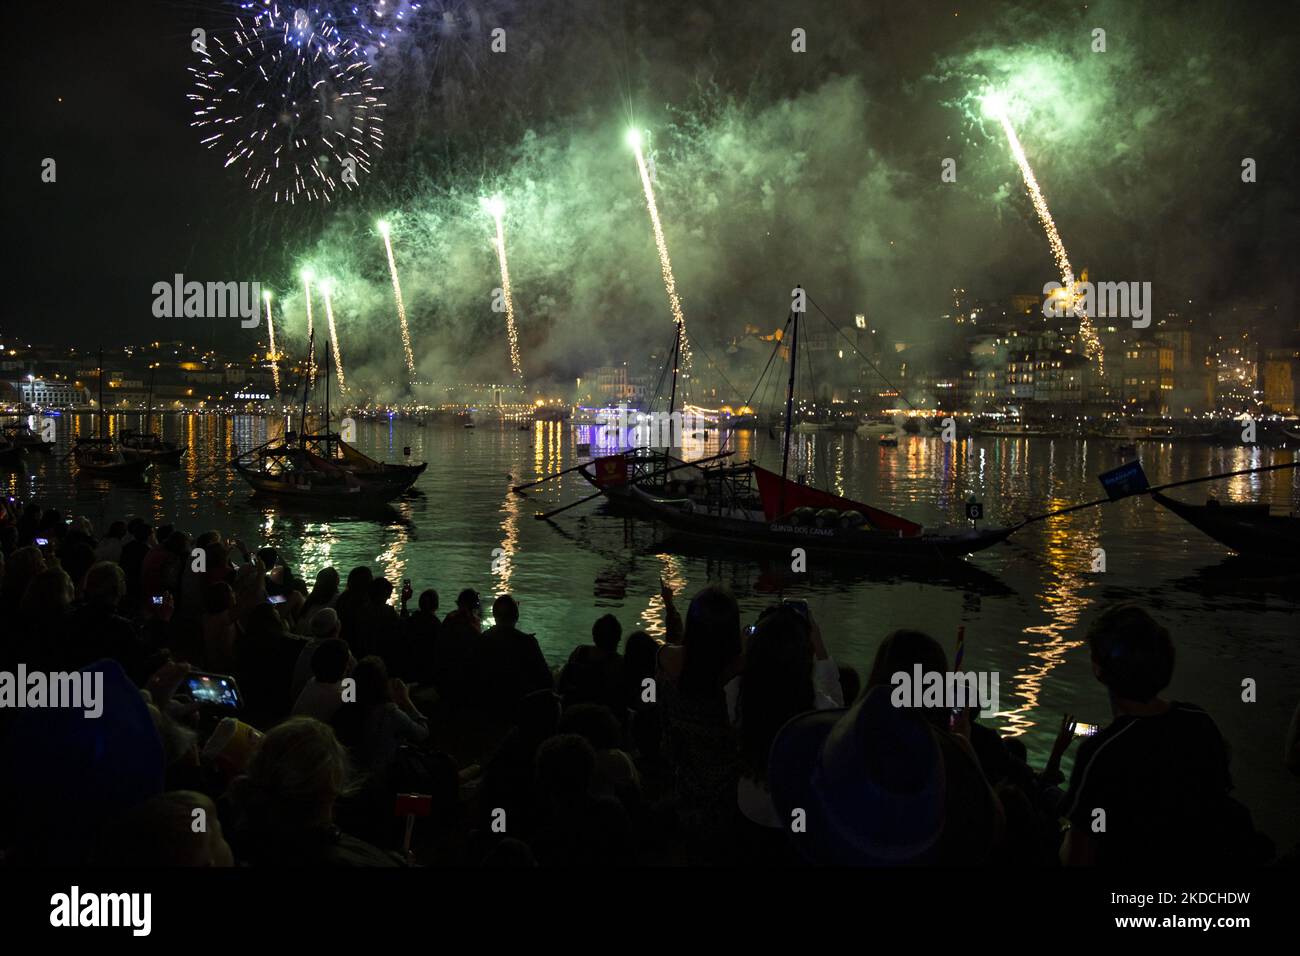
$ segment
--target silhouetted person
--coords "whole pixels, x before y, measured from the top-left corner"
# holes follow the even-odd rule
[[[579,646],[573,650],[560,676],[558,688],[566,707],[584,702],[605,705],[622,723],[627,707],[623,657],[618,650],[621,637],[621,625],[613,614],[605,614],[592,625],[592,644]]]
[[[127,606],[133,611],[138,608],[142,598],[141,589],[141,571],[144,559],[154,544],[152,527],[139,519],[134,519],[128,526],[129,536],[123,546],[119,563],[125,573]]]
[[[259,728],[267,729],[288,715],[294,702],[292,682],[295,665],[306,642],[304,638],[290,633],[271,604],[260,604],[248,615],[243,632],[235,642],[236,676],[245,697],[245,720]]]
[[[74,610],[70,618],[63,668],[68,670],[81,668],[92,662],[105,657],[115,659],[133,680],[140,684],[152,673],[153,653],[139,637],[132,623],[118,612],[126,587],[124,574],[119,566],[106,562],[96,563],[87,573],[82,605]]]
[[[312,589],[299,613],[297,621],[298,633],[311,634],[311,618],[318,611],[326,607],[333,608],[339,594],[339,573],[334,567],[326,567],[318,572]]]
[[[1258,863],[1264,854],[1246,808],[1231,798],[1228,750],[1215,723],[1205,711],[1192,704],[1167,701],[1159,696],[1172,678],[1176,653],[1169,632],[1136,605],[1120,605],[1104,612],[1087,631],[1093,672],[1109,693],[1115,720],[1080,745],[1066,801],[1066,814],[1072,824],[1060,854],[1066,864],[1201,866],[1227,862]]]
[[[238,860],[257,866],[294,867],[375,866],[397,866],[395,857],[341,831],[334,821],[337,801],[352,789],[351,770],[345,750],[329,726],[307,717],[294,717],[273,729],[261,740],[245,775],[233,789],[239,819],[230,837]]]
[[[383,658],[391,673],[399,676],[407,672],[402,637],[402,622],[396,610],[389,602],[393,592],[393,584],[383,577],[372,579],[370,590],[371,602],[371,624],[369,632],[369,643],[374,653]]]
[[[349,645],[354,657],[359,659],[367,655],[372,645],[368,631],[372,621],[371,585],[374,578],[369,567],[360,566],[353,569],[348,575],[346,589],[338,598],[334,606],[342,626],[341,636]]]
[[[435,676],[435,649],[441,623],[437,616],[438,602],[437,590],[427,589],[419,595],[417,610],[404,621],[406,665],[409,679],[421,685],[433,685]]]
[[[311,674],[295,701],[292,712],[294,716],[308,716],[329,723],[344,703],[342,682],[353,670],[355,663],[345,642],[335,636],[321,642],[316,646],[311,659]]]
[[[522,632],[516,627],[519,617],[519,606],[511,595],[501,595],[493,603],[494,624],[478,638],[476,658],[479,688],[484,701],[499,707],[509,707],[526,695],[537,690],[550,690],[553,686],[552,675],[534,635]]]
[[[479,597],[476,591],[466,588],[457,596],[457,607],[444,620],[436,635],[434,655],[434,679],[440,696],[454,704],[464,704],[476,698],[475,675],[475,653],[481,627]]]
[[[532,842],[532,848],[542,866],[616,866],[634,863],[634,844],[631,823],[623,806],[615,798],[592,796],[592,787],[596,769],[596,753],[584,738],[575,734],[560,734],[541,744],[536,757],[536,785],[544,820]]]

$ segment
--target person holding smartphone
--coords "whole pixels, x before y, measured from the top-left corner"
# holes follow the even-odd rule
[[[1248,810],[1231,797],[1228,749],[1214,721],[1203,709],[1188,703],[1164,700],[1160,695],[1173,677],[1175,654],[1171,634],[1140,607],[1128,603],[1105,610],[1087,631],[1093,673],[1109,692],[1115,720],[1080,745],[1064,807],[1070,826],[1060,852],[1065,865],[1148,866],[1256,865],[1271,856],[1271,847],[1255,830]],[[1104,811],[1105,829],[1094,828],[1099,809]]]
[[[333,721],[341,740],[352,748],[360,767],[372,775],[372,781],[381,793],[401,744],[421,744],[429,737],[429,721],[412,702],[407,685],[399,678],[390,678],[385,662],[377,656],[369,656],[358,662],[352,672],[356,685],[356,702],[340,708]]]

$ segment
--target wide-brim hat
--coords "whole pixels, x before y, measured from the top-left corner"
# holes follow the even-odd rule
[[[769,783],[773,801],[796,847],[808,861],[821,864],[884,866],[927,863],[932,860],[944,826],[945,777],[942,753],[931,729],[914,714],[891,705],[888,687],[875,687],[850,709],[808,712],[791,719],[776,735],[769,758]],[[802,827],[794,824],[802,816]]]

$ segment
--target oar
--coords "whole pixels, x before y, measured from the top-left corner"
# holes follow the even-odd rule
[[[581,463],[574,466],[552,474],[547,475],[539,479],[519,485],[512,486],[512,491],[518,493],[522,493],[523,489],[529,488],[555,478],[581,469],[585,463]]]
[[[593,494],[589,495],[571,503],[545,513],[538,513],[533,516],[538,520],[547,520],[553,516],[594,499],[603,495],[604,491],[598,491]]]
[[[231,467],[239,458],[265,448],[277,439],[271,439],[259,446],[252,448],[247,452],[237,454],[235,458],[229,460],[193,480],[197,484],[207,480]]]
[[[720,454],[689,462],[683,462],[674,466],[652,472],[640,478],[633,478],[628,483],[633,484],[683,468],[695,466],[705,462],[711,461],[731,456],[735,452],[727,451]],[[604,494],[603,489],[552,511],[535,515],[536,520],[545,520],[555,515],[589,501]]]
[[[1176,487],[1206,482],[1222,478],[1261,473],[1288,468],[1294,468],[1300,465],[1300,459],[1287,462],[1182,480],[1144,489],[1133,494],[1150,494]],[[1110,503],[1114,500],[1123,500],[1123,498],[1113,499],[1107,497],[1025,518],[1014,528],[1017,529],[1029,523],[1096,506]],[[1131,497],[1134,495],[1127,495],[1123,497]]]

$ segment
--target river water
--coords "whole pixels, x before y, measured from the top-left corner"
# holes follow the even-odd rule
[[[1095,724],[1110,717],[1106,695],[1091,673],[1083,632],[1097,609],[1121,600],[1139,601],[1171,629],[1177,646],[1177,668],[1168,696],[1201,704],[1212,714],[1232,747],[1238,794],[1282,848],[1300,841],[1300,782],[1282,764],[1285,729],[1300,698],[1300,586],[1245,576],[1227,550],[1146,498],[1126,500],[1026,526],[1007,543],[974,556],[950,572],[911,573],[815,565],[803,573],[738,555],[668,553],[656,528],[603,513],[595,500],[543,522],[533,515],[592,492],[576,474],[552,481],[521,498],[510,486],[576,464],[579,442],[598,441],[592,431],[561,423],[416,426],[408,422],[358,422],[356,445],[376,458],[430,462],[413,495],[382,515],[363,518],[295,510],[249,498],[248,488],[222,462],[264,440],[279,423],[256,417],[165,416],[162,434],[190,447],[181,468],[162,471],[140,487],[81,481],[63,457],[72,434],[93,434],[91,415],[59,418],[59,446],[53,459],[29,455],[21,473],[0,473],[10,493],[91,517],[98,525],[133,514],[196,532],[213,527],[254,546],[274,545],[308,582],[320,567],[367,564],[393,581],[438,589],[444,614],[464,586],[489,596],[509,589],[521,601],[521,629],[536,633],[549,661],[560,663],[601,613],[615,613],[625,628],[661,632],[660,577],[689,596],[710,580],[725,582],[736,594],[748,620],[779,597],[807,600],[834,657],[865,675],[882,636],[901,626],[926,630],[951,649],[958,626],[966,626],[965,668],[999,673],[1000,713],[988,721],[1004,734],[1020,735],[1041,766],[1064,710]],[[1069,439],[977,437],[946,445],[936,437],[901,436],[897,448],[881,448],[874,440],[825,432],[798,437],[791,469],[816,486],[877,505],[928,525],[962,524],[967,498],[983,501],[987,520],[998,524],[1102,496],[1096,474],[1123,463],[1114,442]],[[1151,484],[1290,460],[1294,451],[1149,441],[1138,448]],[[1300,509],[1300,470],[1284,470],[1179,489],[1172,494],[1199,503],[1210,490],[1226,501],[1267,501],[1284,510]],[[750,457],[779,469],[780,442],[762,430],[729,439],[739,461]],[[715,432],[686,450],[691,458],[717,451]],[[141,428],[140,415],[116,416],[112,428]],[[1257,682],[1257,701],[1242,701],[1244,679]],[[1104,550],[1105,572],[1092,571],[1098,549]]]

